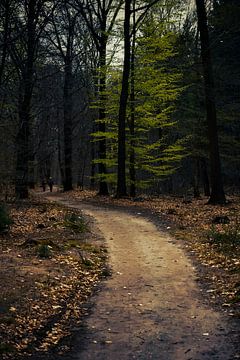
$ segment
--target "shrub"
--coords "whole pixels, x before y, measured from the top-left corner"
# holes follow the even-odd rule
[[[44,258],[50,258],[51,256],[51,246],[50,246],[46,244],[42,244],[38,246],[38,256]]]
[[[72,213],[66,215],[64,221],[64,226],[73,230],[74,232],[79,233],[83,233],[89,230],[88,229],[87,223],[86,223],[84,218],[76,214]]]
[[[212,225],[210,229],[207,233],[207,237],[209,242],[212,243],[222,246],[226,245],[227,246],[232,245],[230,246],[235,246],[240,245],[240,224],[237,223],[229,225],[225,225],[220,229],[219,229],[214,225]]]
[[[0,233],[6,232],[8,230],[10,226],[13,222],[4,204],[0,204]]]
[[[11,353],[15,351],[14,347],[10,344],[6,343],[0,343],[0,354],[4,354]]]

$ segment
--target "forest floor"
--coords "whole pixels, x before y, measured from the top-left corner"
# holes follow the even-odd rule
[[[78,329],[82,323],[82,318],[88,311],[84,305],[103,276],[107,274],[106,263],[106,249],[102,240],[97,235],[93,228],[92,220],[86,217],[82,218],[82,213],[76,210],[72,211],[62,206],[50,204],[43,199],[32,198],[28,201],[16,202],[7,205],[13,222],[9,231],[4,234],[0,235],[0,334],[0,359],[11,359],[26,358],[32,355],[34,359],[37,353],[45,354],[51,349],[57,347],[58,353],[65,352],[68,347],[61,341]]]
[[[228,312],[234,316],[240,318],[240,206],[240,196],[227,196],[227,205],[209,205],[207,196],[196,199],[189,197],[165,196],[155,197],[141,196],[135,199],[117,199],[110,197],[97,196],[96,192],[88,191],[74,191],[67,195],[63,194],[66,199],[78,200],[98,206],[108,206],[113,208],[138,210],[144,215],[153,215],[162,222],[164,229],[177,239],[182,240],[182,244],[187,252],[198,265],[202,265],[204,280],[212,288],[213,286],[216,290],[209,292],[213,303],[220,305]]]
[[[53,359],[67,352],[70,342],[65,340],[69,335],[78,334],[77,343],[85,344],[82,350],[76,349],[69,359],[118,359],[119,350],[125,349],[120,359],[161,359],[165,360],[202,359],[239,359],[240,355],[230,347],[237,346],[239,334],[236,327],[240,317],[240,276],[239,237],[240,225],[238,221],[240,213],[239,197],[232,197],[226,206],[206,206],[206,199],[193,200],[173,197],[150,198],[143,196],[133,200],[129,199],[117,200],[110,197],[98,197],[95,193],[86,191],[76,191],[66,194],[52,193],[53,200],[60,200],[73,209],[35,199],[24,204],[11,206],[14,223],[10,231],[1,237],[2,250],[0,267],[1,277],[0,291],[3,295],[0,301],[0,328],[1,332],[0,355],[4,359],[15,359],[33,354],[31,359],[51,357],[49,350],[54,348]],[[104,288],[92,301],[98,304],[87,322],[88,330],[84,329],[84,335],[79,339],[83,316],[91,312],[87,302],[102,277],[110,274],[106,264],[106,250],[102,236],[106,237],[113,274],[105,283]],[[76,231],[76,224],[69,224],[70,213],[82,217],[81,208],[91,216],[87,216],[88,230]],[[136,243],[129,242],[129,221],[136,229],[145,226],[144,237],[139,232]],[[147,228],[153,223],[160,225],[159,249],[154,241],[157,235],[156,230]],[[113,241],[120,233],[122,237],[122,250]],[[156,336],[154,325],[158,328],[164,326],[165,332]],[[91,217],[98,220],[97,226],[101,231],[100,235]],[[149,232],[155,235],[147,239],[148,246],[144,246]],[[129,320],[136,325],[136,332],[132,329]],[[122,328],[122,340],[116,326]],[[124,306],[114,311],[120,301]],[[164,287],[166,294],[157,297]],[[142,284],[146,285],[146,291],[142,292]],[[158,358],[159,351],[165,355]],[[104,331],[99,331],[104,322]],[[115,292],[116,288],[121,288],[121,292]],[[151,219],[143,225],[144,219]],[[161,309],[160,315],[155,308]],[[110,215],[107,209],[113,209]]]

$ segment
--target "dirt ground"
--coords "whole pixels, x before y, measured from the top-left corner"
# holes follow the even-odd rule
[[[83,305],[89,298],[101,279],[105,270],[106,250],[101,240],[89,229],[92,228],[91,219],[84,218],[84,223],[80,212],[44,202],[32,199],[25,202],[9,204],[9,209],[13,223],[8,232],[0,234],[0,355],[0,359],[7,360],[25,359],[32,355],[34,359],[37,354],[42,353],[44,358],[49,351],[54,349],[59,353],[66,351],[68,347],[61,342],[72,333],[73,329],[79,327],[86,312]],[[75,222],[69,221],[69,216],[74,215]]]
[[[102,291],[96,295],[92,300],[94,304],[91,316],[86,318],[85,327],[83,333],[77,333],[72,351],[59,359],[123,360],[127,359],[182,360],[231,360],[240,358],[235,346],[239,339],[239,322],[231,319],[227,313],[218,311],[208,304],[207,297],[204,289],[198,281],[198,275],[192,261],[186,255],[182,248],[162,229],[157,228],[153,222],[145,218],[136,210],[135,214],[122,210],[117,210],[70,201],[65,199],[64,204],[75,208],[79,208],[96,219],[99,230],[106,240],[109,251],[112,276],[105,283]],[[62,200],[55,196],[55,200]],[[55,360],[59,358],[54,356]]]

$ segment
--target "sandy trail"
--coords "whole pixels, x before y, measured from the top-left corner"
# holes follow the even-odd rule
[[[77,336],[75,349],[72,354],[68,355],[67,359],[92,360],[99,359],[104,360],[147,359],[164,360],[228,360],[235,359],[233,346],[230,341],[231,337],[225,317],[208,306],[203,297],[197,283],[195,270],[191,262],[185,255],[182,249],[176,245],[166,233],[162,232],[149,220],[138,214],[134,215],[121,210],[107,209],[75,202],[68,202],[68,206],[77,207],[96,219],[97,227],[105,238],[109,252],[109,260],[112,271],[112,276],[106,280],[103,290],[93,297],[94,306],[92,313],[86,320],[86,329],[83,336]]]

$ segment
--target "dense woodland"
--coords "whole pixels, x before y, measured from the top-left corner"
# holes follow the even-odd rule
[[[0,9],[0,179],[2,191],[7,192],[13,187],[18,198],[28,198],[29,190],[50,177],[65,191],[78,187],[84,188],[89,187],[97,189],[102,196],[113,192],[118,198],[129,195],[133,197],[142,192],[158,195],[164,193],[192,194],[196,197],[202,194],[209,196],[212,203],[225,203],[225,191],[239,191],[240,133],[239,117],[240,55],[240,4],[238,0],[146,0],[67,0],[63,1],[29,0],[1,0]]]

